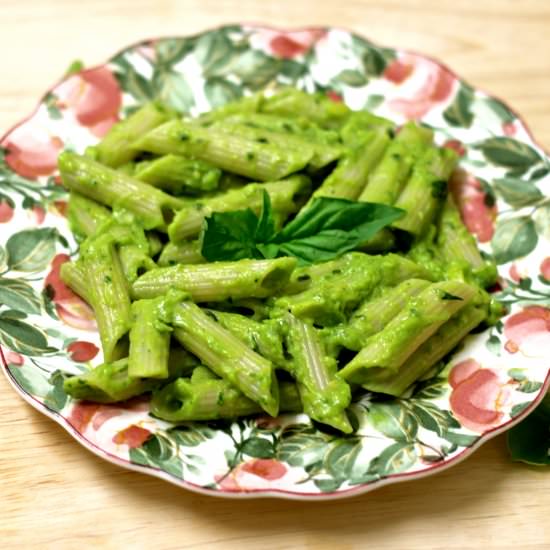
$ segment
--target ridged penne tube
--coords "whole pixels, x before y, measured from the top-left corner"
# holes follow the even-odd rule
[[[346,259],[341,268],[336,268],[313,283],[305,290],[297,294],[277,298],[274,304],[273,315],[277,316],[284,312],[289,312],[302,319],[308,319],[318,324],[329,326],[344,322],[349,314],[362,302],[368,298],[375,289],[380,286],[393,286],[409,278],[415,278],[432,279],[430,273],[423,267],[402,257],[392,254],[384,256],[371,256],[360,253],[351,253],[344,256]]]
[[[187,158],[179,155],[168,154],[156,159],[141,162],[137,164],[134,173],[135,178],[176,195],[188,194],[195,195],[200,193],[213,191],[218,188],[222,172],[219,168],[200,160]]]
[[[448,195],[447,200],[441,214],[439,225],[439,232],[437,238],[437,245],[444,259],[448,263],[457,262],[462,264],[469,268],[482,287],[486,288],[495,283],[498,274],[495,265],[483,259],[477,247],[475,239],[464,225],[451,195]]]
[[[96,318],[101,340],[104,358],[106,362],[111,362],[127,355],[127,343],[125,339],[131,324],[131,314],[128,284],[122,269],[117,251],[112,242],[100,238],[81,249],[81,257],[79,261],[84,272],[89,290],[89,302],[94,311]]]
[[[429,338],[458,311],[468,304],[476,294],[477,289],[459,281],[445,281],[430,285],[416,296],[411,298],[403,309],[379,332],[367,339],[363,348],[340,372],[341,376],[350,383],[362,384],[365,377],[371,368],[380,368],[395,371],[402,365],[419,346]]]
[[[184,206],[184,202],[149,185],[103,165],[89,158],[65,150],[57,159],[64,185],[70,189],[108,206],[113,207],[122,207],[135,214],[145,229],[164,229],[172,220],[175,211]]]
[[[128,365],[128,374],[132,377],[155,378],[165,379],[169,377],[168,362],[171,331],[170,327],[163,323],[161,311],[163,304],[163,297],[155,299],[134,301],[131,307],[132,317],[129,338],[130,343]]]
[[[194,372],[192,379],[180,378],[155,392],[151,401],[151,413],[158,418],[173,422],[214,420],[225,418],[231,419],[263,412],[262,408],[254,401],[248,398],[237,388],[223,379],[215,378],[195,380]],[[298,391],[296,385],[290,382],[279,382],[280,412],[300,412],[302,408]]]
[[[325,128],[338,128],[348,118],[351,112],[349,108],[342,102],[334,102],[325,95],[320,93],[314,94],[309,94],[295,88],[287,88],[280,90],[270,97],[265,97],[260,105],[260,111],[264,113],[288,116],[302,117]]]
[[[219,376],[240,390],[246,396],[253,401],[257,402],[269,415],[276,416],[279,410],[279,402],[278,385],[273,365],[271,362],[256,353],[216,322],[196,305],[190,302],[184,301],[173,307],[172,322],[175,338],[189,351],[194,354],[207,366]]]
[[[136,280],[132,286],[132,295],[135,299],[152,298],[166,294],[171,288],[188,293],[195,302],[212,302],[243,298],[261,298],[270,296],[286,285],[296,264],[296,258],[285,257],[271,260],[241,260],[237,262],[214,262],[205,264],[189,265],[180,265],[152,270],[146,273]]]
[[[433,131],[413,123],[406,123],[386,150],[380,162],[372,172],[369,177],[366,185],[358,199],[362,201],[393,205],[397,199],[405,183],[414,162],[422,152],[433,140]]]
[[[289,314],[285,319],[288,349],[292,357],[291,372],[296,379],[304,412],[313,419],[333,427],[345,433],[350,433],[352,429],[345,411],[351,400],[351,391],[349,386],[337,373],[336,360],[326,354],[323,344],[315,328],[311,325]]]
[[[327,329],[330,340],[335,343],[351,350],[358,351],[363,347],[367,338],[383,330],[386,325],[400,312],[405,308],[409,300],[420,293],[430,285],[430,281],[419,279],[409,279],[396,286],[387,290],[377,297],[366,301],[354,312],[347,324]]]
[[[379,161],[390,141],[388,134],[385,130],[373,130],[358,138],[356,145],[340,159],[334,170],[314,193],[312,198],[318,197],[341,198],[355,201],[367,183],[368,177]]]
[[[135,245],[120,246],[118,251],[121,264],[124,273],[127,280],[131,285],[140,275],[157,267],[155,263],[143,248]]]
[[[296,212],[299,208],[303,198],[310,189],[310,180],[304,176],[293,176],[284,180],[262,184],[252,183],[236,189],[232,189],[211,198],[199,200],[182,208],[176,215],[168,230],[170,241],[177,243],[197,236],[201,230],[205,218],[214,212],[223,212],[248,208],[259,214],[263,203],[263,191],[267,192],[270,198],[273,212],[284,220],[290,214]]]
[[[308,149],[296,150],[275,145],[262,143],[241,135],[222,133],[211,127],[205,128],[192,121],[173,120],[160,126],[144,136],[133,145],[138,149],[158,154],[177,154],[191,156],[210,163],[222,169],[259,181],[271,181],[280,179],[303,169],[311,159],[312,151]]]
[[[173,116],[163,105],[157,102],[153,102],[144,105],[125,119],[112,126],[108,132],[96,146],[97,160],[107,166],[115,168],[120,166],[132,160],[136,156],[137,151],[131,147],[131,144],[145,133],[168,120]]]
[[[128,373],[128,359],[126,357],[110,363],[104,363],[97,366],[80,375],[67,378],[64,382],[64,391],[73,398],[103,403],[112,403],[126,400],[152,390],[159,385],[159,380],[130,377]]]
[[[70,227],[72,231],[81,237],[86,237],[96,232],[100,225],[111,218],[111,213],[109,209],[95,201],[87,197],[75,192],[71,192],[69,197],[67,215]]]
[[[220,132],[238,135],[263,144],[273,144],[285,148],[304,151],[304,154],[311,155],[307,165],[315,171],[335,161],[344,154],[345,148],[340,145],[331,145],[321,142],[317,142],[292,133],[256,127],[243,121],[239,122],[234,120],[223,120],[213,125],[212,128]]]
[[[429,147],[413,167],[412,173],[403,190],[394,205],[406,211],[406,215],[393,223],[393,227],[407,232],[417,236],[422,235],[434,220],[437,211],[445,199],[448,191],[448,181],[456,165],[457,157],[455,152],[446,148],[441,149],[434,147]]]
[[[62,263],[60,270],[60,276],[62,281],[72,290],[86,302],[91,303],[91,290],[86,277],[86,273],[82,268],[81,262],[76,261]]]
[[[284,354],[281,324],[276,321],[269,320],[262,322],[257,321],[239,314],[212,310],[209,310],[209,314],[213,316],[217,321],[222,326],[243,342],[250,348],[269,360],[279,368],[286,369],[288,362]]]
[[[396,372],[387,369],[373,368],[366,372],[361,385],[371,391],[387,394],[399,397],[417,380],[423,376],[436,364],[455,348],[463,338],[487,317],[487,307],[473,305],[468,305],[440,327],[437,332],[422,344],[401,366]]]
[[[197,264],[206,262],[201,253],[201,244],[199,240],[192,241],[183,241],[176,243],[168,242],[162,250],[157,262],[159,267],[166,267],[181,264]]]

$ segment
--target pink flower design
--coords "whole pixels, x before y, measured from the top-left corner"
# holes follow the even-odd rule
[[[275,459],[263,459],[255,458],[239,465],[227,475],[214,477],[218,483],[221,489],[228,492],[243,492],[257,488],[264,487],[272,482],[283,478],[287,472],[287,467],[282,463]]]
[[[46,211],[40,206],[34,206],[32,209],[32,214],[31,215],[35,224],[37,225],[41,225],[42,224],[44,220],[46,215]]]
[[[54,209],[54,212],[58,214],[63,217],[66,217],[67,215],[68,202],[63,200],[58,200],[60,201],[54,201],[53,205]]]
[[[326,96],[332,101],[336,103],[342,103],[343,99],[341,95],[336,92],[332,90],[330,90],[326,92]]]
[[[550,257],[547,257],[541,262],[540,267],[540,272],[542,276],[545,280],[550,281]]]
[[[261,459],[257,458],[243,464],[241,470],[270,481],[280,479],[285,475],[287,470],[286,466],[277,460],[273,459]]]
[[[510,279],[511,279],[517,283],[519,283],[525,276],[525,274],[519,270],[517,265],[514,261],[510,267],[509,269],[509,273]]]
[[[265,31],[269,41],[268,48],[271,54],[277,57],[285,59],[292,59],[307,52],[322,38],[326,35],[326,31],[319,29],[310,29],[310,30],[287,32],[289,33],[282,33],[270,31]]]
[[[103,66],[97,68],[85,70],[73,75],[55,89],[54,94],[58,99],[58,107],[68,109],[73,112],[79,124],[90,129],[92,133],[101,138],[118,119],[118,113],[122,103],[122,96],[118,82],[109,69]]]
[[[98,404],[85,401],[78,401],[72,408],[70,414],[67,419],[68,423],[76,430],[81,433],[85,431],[97,410],[99,409],[100,405]]]
[[[421,119],[435,106],[445,101],[450,97],[456,79],[449,71],[437,63],[418,55],[408,54],[392,62],[384,71],[384,77],[398,85],[408,85],[407,93],[402,97],[398,97],[390,100],[389,105],[391,109],[402,114],[408,119]]]
[[[112,440],[115,444],[122,445],[122,444],[126,445],[131,449],[141,447],[145,441],[149,438],[152,432],[137,425],[132,425],[119,431],[114,435]]]
[[[494,225],[497,213],[496,206],[488,204],[487,196],[483,190],[481,183],[474,177],[462,170],[456,170],[450,183],[450,188],[461,213],[462,218],[468,230],[472,233],[476,235],[478,240],[482,243],[490,241],[494,232]]]
[[[11,132],[1,145],[7,150],[5,158],[6,163],[13,171],[26,178],[34,179],[40,176],[49,176],[56,170],[58,153],[63,149],[63,141],[58,137],[53,135],[41,128],[31,119]]]
[[[94,344],[90,342],[82,341],[71,342],[67,347],[67,351],[71,357],[72,360],[78,362],[85,362],[89,361],[95,357],[99,352],[99,348]]]
[[[450,399],[451,410],[459,422],[465,427],[477,433],[483,433],[500,424],[509,411],[511,403],[512,387],[508,380],[503,380],[498,370],[483,368],[475,359],[468,359],[455,365],[449,374],[449,381],[452,388]]]
[[[23,356],[18,353],[8,349],[4,348],[3,347],[2,352],[7,365],[14,366],[19,366],[23,365],[24,361]]]
[[[406,80],[414,70],[414,64],[400,59],[394,59],[391,63],[387,65],[383,73],[383,77],[388,80],[396,84],[400,84]]]
[[[443,147],[453,150],[461,157],[462,157],[466,154],[466,149],[464,145],[461,141],[455,139],[451,139],[443,143]]]
[[[63,322],[70,326],[86,330],[96,330],[95,317],[93,311],[88,304],[77,295],[68,287],[64,283],[61,279],[60,274],[61,265],[66,262],[70,261],[70,257],[65,254],[59,254],[54,257],[51,265],[50,270],[44,281],[44,286],[49,294],[55,306],[56,311]]]
[[[6,223],[10,221],[13,217],[14,213],[14,208],[4,199],[0,199],[0,223]]]
[[[136,398],[128,401],[122,404],[112,405],[105,405],[84,401],[79,401],[74,404],[68,418],[68,422],[78,431],[82,433],[91,425],[92,431],[97,431],[102,427],[104,423],[111,419],[121,415],[125,412],[129,411],[134,412],[143,412],[149,410],[148,399]]]
[[[517,129],[514,123],[512,122],[506,122],[502,124],[502,130],[505,135],[510,137],[515,135],[517,133]]]
[[[505,344],[505,349],[510,353],[515,353],[519,351],[524,355],[534,357],[544,356],[550,347],[550,309],[539,306],[528,306],[521,311],[512,315],[505,320],[503,333],[507,340]]]

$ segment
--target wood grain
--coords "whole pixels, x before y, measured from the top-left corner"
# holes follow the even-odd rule
[[[446,549],[544,549],[549,547],[550,472],[509,463],[503,437],[493,439],[466,461],[436,476],[390,486],[360,497],[335,502],[305,503],[269,499],[242,501],[223,500],[194,495],[156,479],[120,469],[97,458],[75,442],[60,427],[31,408],[0,378],[0,546],[7,549],[28,548],[50,549],[97,548],[107,549],[274,548],[349,549],[353,548],[441,550]],[[0,127],[6,129],[32,111],[38,99],[75,57],[96,65],[127,44],[152,36],[189,34],[230,21],[264,22],[276,26],[334,25],[352,29],[382,44],[412,49],[438,57],[472,83],[504,99],[524,117],[540,144],[550,149],[550,3],[546,0],[464,0],[316,1],[198,0],[194,1],[148,0],[2,0],[0,4],[2,67],[0,90]]]

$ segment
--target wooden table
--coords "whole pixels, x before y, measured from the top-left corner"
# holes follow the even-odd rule
[[[525,467],[508,461],[503,436],[490,441],[468,460],[437,476],[387,487],[367,495],[337,502],[300,503],[269,499],[236,501],[194,495],[162,481],[114,467],[83,449],[58,426],[26,405],[0,376],[0,547],[50,549],[96,548],[107,549],[231,548],[394,549],[541,549],[550,547],[550,471]],[[0,5],[2,68],[0,91],[0,127],[5,129],[29,113],[42,93],[62,74],[68,63],[77,56],[89,65],[99,63],[124,45],[146,37],[192,33],[225,22],[246,21],[285,26],[328,24],[349,27],[382,44],[410,48],[439,57],[472,83],[506,99],[526,120],[541,144],[550,149],[550,2],[546,0],[409,0],[273,1],[243,0],[151,1],[143,0],[1,0]]]

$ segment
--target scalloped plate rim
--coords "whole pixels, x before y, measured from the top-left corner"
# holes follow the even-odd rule
[[[231,491],[206,488],[170,474],[156,467],[139,465],[113,455],[89,440],[74,428],[64,416],[46,406],[24,390],[11,373],[1,347],[0,354],[2,370],[6,379],[20,397],[33,408],[58,424],[81,445],[103,460],[126,469],[158,478],[197,494],[232,499],[275,498],[299,501],[321,500],[326,501],[358,496],[391,484],[423,478],[443,471],[465,460],[484,444],[495,437],[505,432],[529,415],[543,399],[550,386],[550,367],[543,383],[534,399],[516,416],[498,426],[485,431],[471,446],[465,448],[461,453],[421,471],[391,474],[386,477],[342,490],[317,493],[303,492],[299,493],[282,489],[252,489],[240,491]],[[236,25],[247,28],[269,30],[286,33],[316,30],[338,30],[360,37],[376,47],[387,47],[401,53],[412,54],[431,61],[448,71],[453,77],[503,104],[520,122],[531,141],[549,157],[550,152],[538,141],[520,113],[499,97],[476,85],[471,84],[445,63],[438,58],[413,49],[387,46],[381,46],[360,33],[342,26],[319,25],[288,27],[278,27],[261,23],[247,22],[225,23],[206,28],[198,32],[184,35],[159,36],[142,39],[118,50],[104,62],[83,69],[92,70],[106,66],[115,56],[157,40],[184,39]],[[15,130],[33,118],[49,93],[67,79],[68,75],[64,74],[41,95],[35,107],[30,114],[8,128],[0,137],[0,143]]]
[[[208,489],[172,475],[158,468],[151,466],[142,466],[112,455],[87,439],[70,424],[67,419],[57,412],[52,410],[29,394],[19,385],[10,372],[1,347],[0,355],[3,365],[2,371],[10,384],[14,388],[21,398],[36,410],[53,420],[59,425],[81,445],[100,458],[112,464],[140,473],[146,474],[164,480],[178,487],[186,489],[197,494],[220,497],[231,499],[276,498],[299,501],[322,500],[334,500],[358,496],[391,484],[420,479],[446,470],[465,460],[484,444],[490,440],[511,428],[534,410],[550,388],[550,369],[542,386],[537,396],[520,414],[501,425],[484,432],[475,443],[469,447],[465,447],[461,453],[449,459],[418,472],[401,473],[393,474],[379,480],[359,485],[351,488],[338,491],[318,493],[298,493],[279,489],[271,490],[260,489],[246,490],[237,492]]]

